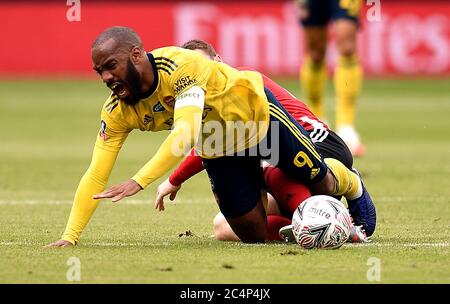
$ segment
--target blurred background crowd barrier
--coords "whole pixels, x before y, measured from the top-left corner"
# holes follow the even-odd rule
[[[93,76],[90,55],[90,47],[94,38],[105,28],[114,25],[125,25],[134,28],[140,35],[147,50],[170,45],[179,45],[190,39],[197,38],[211,42],[227,63],[236,66],[249,66],[271,75],[296,76],[303,56],[303,41],[302,30],[298,22],[295,6],[292,1],[113,1],[1,1],[0,6],[0,22],[2,34],[0,53],[0,76],[24,75],[29,76],[60,75]],[[439,75],[450,76],[450,4],[446,1],[406,1],[380,0],[381,9],[380,20],[371,20],[369,16],[372,1],[365,1],[361,16],[361,26],[358,50],[363,63],[366,75],[420,75],[424,76]],[[335,53],[332,39],[326,59],[329,66],[333,65]]]

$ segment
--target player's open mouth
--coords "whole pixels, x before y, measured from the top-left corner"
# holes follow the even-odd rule
[[[122,98],[126,96],[127,94],[127,90],[125,86],[122,83],[118,82],[114,82],[110,87],[111,90],[120,98]]]

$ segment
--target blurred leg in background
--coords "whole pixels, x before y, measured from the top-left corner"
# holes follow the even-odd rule
[[[326,121],[326,110],[324,96],[327,74],[325,61],[326,56],[328,23],[333,20],[338,55],[336,59],[334,74],[334,84],[336,96],[335,116],[335,128],[338,134],[345,142],[354,156],[361,156],[365,154],[365,149],[355,128],[355,121],[357,101],[361,89],[363,73],[359,60],[356,53],[358,22],[358,17],[361,6],[361,0],[330,0],[326,1],[314,0],[299,1],[299,13],[304,32],[306,55],[300,70],[300,81],[301,89],[313,112],[321,119]]]

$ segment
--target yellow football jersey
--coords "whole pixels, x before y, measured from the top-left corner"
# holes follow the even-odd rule
[[[205,90],[205,100],[202,124],[208,128],[202,128],[201,140],[196,147],[199,154],[204,157],[219,157],[231,152],[237,152],[253,146],[261,140],[267,132],[269,121],[268,101],[265,95],[262,76],[258,72],[246,71],[239,71],[225,64],[209,60],[199,53],[177,47],[164,47],[152,51],[147,54],[155,72],[155,80],[157,84],[149,97],[132,106],[121,101],[113,93],[104,105],[102,113],[102,129],[99,134],[104,146],[114,149],[120,148],[127,134],[134,129],[139,129],[143,131],[152,131],[169,130],[173,123],[173,117],[176,98],[193,86],[197,86]],[[227,141],[227,126],[236,122],[246,124],[245,136],[238,140]],[[212,141],[210,136],[219,136],[218,132],[222,135],[220,140],[216,140],[213,147],[205,147],[204,142]],[[218,131],[220,125],[223,130]]]
[[[103,106],[101,116],[101,127],[98,134],[90,166],[82,178],[77,189],[67,226],[62,238],[76,245],[81,234],[99,203],[93,196],[104,190],[120,149],[130,131],[137,129],[144,131],[168,130],[174,128],[157,152],[132,178],[144,188],[172,168],[183,156],[172,154],[173,140],[188,133],[178,122],[191,123],[195,126],[195,121],[202,121],[201,127],[191,129],[194,136],[201,130],[202,139],[198,147],[199,152],[204,151],[204,143],[208,141],[211,131],[210,124],[214,126],[227,127],[227,123],[234,122],[246,123],[257,122],[256,126],[245,131],[245,137],[230,144],[214,142],[213,153],[205,156],[217,157],[226,152],[237,152],[258,142],[264,137],[268,129],[269,115],[268,102],[264,92],[262,76],[255,72],[240,72],[224,64],[208,60],[199,53],[175,47],[168,47],[155,50],[147,54],[153,67],[155,80],[148,98],[141,100],[135,105],[128,105],[112,94]],[[183,100],[182,95],[194,86],[202,88],[205,93],[205,100],[202,108],[194,106],[179,106],[175,112],[176,100]],[[227,137],[226,133],[216,129],[216,140],[225,142]]]

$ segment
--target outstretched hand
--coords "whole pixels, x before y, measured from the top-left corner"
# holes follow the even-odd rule
[[[61,240],[56,241],[45,246],[43,246],[47,248],[54,247],[64,247],[73,246],[73,244],[71,242],[64,240],[61,239]]]
[[[143,189],[137,182],[131,179],[108,189],[99,194],[94,195],[93,198],[96,199],[112,198],[112,202],[116,202],[126,197],[132,196],[138,192]]]
[[[169,179],[166,179],[165,181],[158,186],[157,191],[156,201],[155,205],[155,209],[157,209],[161,211],[165,210],[164,203],[164,197],[170,194],[169,198],[172,202],[174,200],[178,191],[181,187],[181,185],[174,185],[170,183]]]

